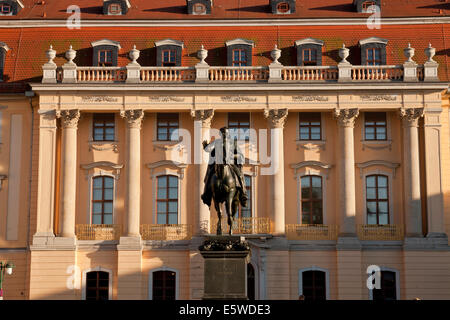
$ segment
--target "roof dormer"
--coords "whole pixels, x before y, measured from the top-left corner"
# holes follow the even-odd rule
[[[357,12],[360,13],[371,13],[380,12],[381,10],[381,0],[354,0],[353,3],[356,7]]]
[[[213,0],[186,0],[188,14],[193,15],[204,15],[211,14],[211,10],[213,5]]]
[[[20,0],[0,0],[0,16],[8,16],[17,15],[20,10],[24,8],[24,6],[21,2]]]
[[[294,0],[270,0],[270,4],[272,13],[275,14],[290,14],[295,13],[296,9],[296,1]]]
[[[104,0],[103,5],[103,11],[104,15],[125,15],[128,11],[128,10],[131,6],[129,0]]]
[[[5,44],[6,43],[0,42],[0,82],[3,81],[4,67],[6,56],[7,51],[9,51],[9,47]]]
[[[97,41],[91,43],[93,50],[93,66],[117,66],[118,62],[118,54],[121,47],[119,42],[114,41],[106,39],[101,40]]]
[[[155,42],[156,51],[156,65],[166,67],[177,66],[181,66],[182,51],[184,47],[183,42],[171,39],[165,39]]]

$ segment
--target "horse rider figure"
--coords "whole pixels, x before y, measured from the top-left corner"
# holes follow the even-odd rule
[[[215,170],[215,161],[216,157],[220,159],[222,155],[222,164],[229,164],[237,179],[237,188],[239,189],[240,199],[239,199],[242,207],[246,207],[248,198],[244,177],[242,171],[242,164],[244,160],[244,157],[237,144],[237,138],[231,141],[229,131],[227,127],[220,128],[221,139],[216,139],[208,144],[208,141],[203,141],[203,147],[205,151],[210,153],[209,163],[204,180],[205,184],[203,193],[200,197],[206,205],[211,206],[212,196],[212,192],[210,188],[210,180]]]

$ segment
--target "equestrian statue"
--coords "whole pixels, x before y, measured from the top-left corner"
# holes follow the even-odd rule
[[[221,222],[222,216],[220,206],[224,202],[228,220],[229,230],[229,234],[232,235],[232,228],[236,213],[237,213],[239,204],[243,207],[246,207],[248,198],[245,184],[245,180],[242,171],[242,165],[244,161],[243,155],[239,149],[237,143],[237,139],[231,139],[228,128],[224,127],[220,129],[221,138],[215,140],[210,142],[203,141],[203,147],[206,152],[210,153],[209,165],[204,180],[205,185],[203,194],[201,196],[202,202],[210,207],[213,199],[214,205],[218,216],[217,231],[217,235],[222,235],[222,227]]]

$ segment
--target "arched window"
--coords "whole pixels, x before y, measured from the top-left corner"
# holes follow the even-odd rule
[[[376,224],[378,225],[389,224],[389,198],[388,181],[388,177],[384,175],[370,175],[366,177],[366,190],[367,224]]]
[[[11,14],[12,10],[12,9],[11,5],[5,3],[1,3],[3,4],[0,4],[0,13],[4,15],[8,15]]]
[[[397,292],[396,273],[392,271],[381,271],[381,288],[379,289],[373,289],[372,296],[374,301],[375,300],[397,300]]]
[[[118,3],[113,3],[109,5],[108,9],[108,13],[114,15],[122,14],[121,13],[121,5]]]
[[[374,1],[366,1],[362,3],[362,12],[365,13],[372,13],[374,12],[371,7],[376,5]]]
[[[277,12],[280,13],[285,13],[289,12],[290,8],[289,3],[287,2],[281,2],[277,4]]]
[[[173,271],[154,271],[152,277],[153,277],[152,284],[152,296],[153,300],[176,300],[176,273]]]
[[[113,224],[113,209],[114,187],[114,178],[107,176],[98,176],[93,178],[92,197],[92,224]]]
[[[322,191],[322,177],[320,176],[309,175],[301,177],[301,190],[302,224],[323,224],[323,214]]]
[[[205,14],[206,12],[206,6],[204,4],[200,3],[195,3],[193,6],[193,13],[196,14]]]
[[[248,263],[247,266],[247,296],[248,300],[255,300],[255,271],[253,265],[250,263]]]
[[[166,175],[164,176],[159,176],[157,179],[157,224],[178,224],[178,177],[170,175]]]
[[[307,271],[303,271],[301,274],[302,278],[302,293],[306,300],[326,300],[327,293],[326,292],[326,273],[322,271],[312,270]]]
[[[109,273],[102,271],[91,271],[86,274],[86,300],[109,300]]]

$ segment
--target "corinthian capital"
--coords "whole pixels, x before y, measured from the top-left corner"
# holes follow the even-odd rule
[[[268,119],[269,123],[272,128],[284,128],[284,125],[287,118],[288,113],[288,109],[284,108],[286,109],[265,109],[264,111],[264,115],[266,119]]]
[[[80,117],[80,111],[77,109],[72,109],[70,110],[57,110],[56,112],[56,116],[57,118],[61,118],[61,123],[63,128],[77,128],[79,119]]]
[[[417,127],[419,118],[424,116],[424,108],[402,108],[399,110],[399,114],[403,121],[403,125],[406,126],[412,126]]]
[[[136,128],[140,129],[144,115],[144,111],[141,109],[133,109],[131,110],[124,110],[120,111],[120,115],[126,120],[129,128]]]
[[[354,127],[355,121],[359,114],[359,109],[357,108],[343,109],[337,109],[337,107],[334,111],[334,116],[340,126],[347,127]]]
[[[191,110],[191,115],[194,119],[194,121],[201,121],[202,123],[202,127],[205,128],[209,128],[211,127],[211,123],[214,115],[214,109],[206,109],[202,110]]]

